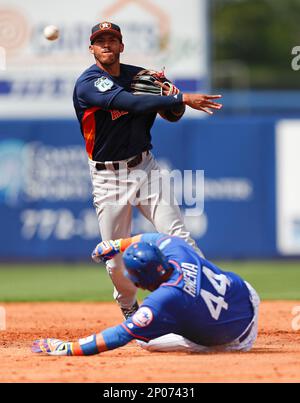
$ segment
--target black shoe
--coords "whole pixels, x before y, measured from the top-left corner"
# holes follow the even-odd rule
[[[121,310],[125,319],[126,320],[130,318],[130,317],[134,315],[135,312],[139,309],[139,305],[138,302],[134,302],[136,303],[130,308],[122,308],[121,306]]]

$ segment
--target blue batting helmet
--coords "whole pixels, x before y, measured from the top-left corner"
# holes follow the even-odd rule
[[[128,247],[123,254],[123,260],[127,270],[126,276],[138,287],[152,291],[158,288],[160,284],[164,281],[165,275],[171,271],[172,269],[167,259],[158,247],[150,243],[142,242],[137,242]]]

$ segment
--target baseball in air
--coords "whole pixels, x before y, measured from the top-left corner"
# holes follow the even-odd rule
[[[44,28],[44,35],[46,39],[51,41],[56,40],[59,36],[59,29],[54,25],[49,25]]]

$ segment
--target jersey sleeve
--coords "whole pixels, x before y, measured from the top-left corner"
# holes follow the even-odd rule
[[[124,91],[122,91],[113,99],[112,104],[113,109],[120,109],[139,114],[157,112],[161,110],[165,110],[172,109],[175,107],[183,105],[183,96],[181,93],[179,94],[168,96],[154,96],[150,94],[140,95],[134,95],[131,93]]]
[[[74,93],[81,108],[86,109],[95,106],[97,106],[105,110],[115,109],[127,111],[133,113],[141,114],[153,112],[157,112],[162,109],[163,110],[176,107],[183,105],[183,101],[182,94],[178,94],[173,96],[154,96],[150,94],[142,95],[134,95],[124,90],[124,88],[115,83],[112,78],[105,75],[101,75],[93,74],[81,79],[76,83],[76,87]]]
[[[144,234],[140,234],[130,238],[122,239],[120,241],[120,252],[124,252],[127,247],[136,242],[141,242],[152,243],[158,246],[161,240],[162,240],[168,237],[169,236],[161,233],[146,233]]]
[[[153,339],[169,333],[175,333],[177,325],[173,317],[166,313],[162,309],[158,309],[148,304],[146,304],[141,306],[137,312],[133,316],[128,319],[121,325],[126,332],[134,339],[137,339],[146,342],[148,342]]]
[[[119,86],[115,83],[108,77],[104,75],[89,77],[81,81],[76,84],[76,93],[81,107],[86,108],[93,106],[98,106],[105,110],[109,110],[112,101],[119,93],[123,91],[123,88]]]
[[[144,242],[151,243],[157,245],[161,239],[165,238],[167,235],[160,233],[146,233],[141,236],[141,241]]]
[[[181,295],[176,294],[176,290],[171,291],[170,287],[161,287],[152,293],[146,298],[141,306],[134,315],[116,327],[104,330],[102,333],[103,338],[108,349],[111,350],[122,346],[135,339],[143,341],[147,343],[151,340],[169,333],[176,333],[180,332],[180,313],[176,311],[177,298],[181,298]]]
[[[120,325],[107,329],[101,332],[103,339],[108,350],[116,349],[125,345],[135,339],[147,342],[153,339],[169,333],[173,333],[177,331],[176,320],[171,316],[158,309],[156,309],[152,306],[146,305],[142,305],[135,314]]]

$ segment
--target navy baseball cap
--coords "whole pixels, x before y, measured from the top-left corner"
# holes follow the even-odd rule
[[[108,33],[112,34],[118,37],[122,43],[122,37],[121,30],[119,26],[110,22],[105,21],[98,24],[93,27],[91,32],[90,41],[92,43],[94,42],[96,38],[100,36],[101,34]]]

